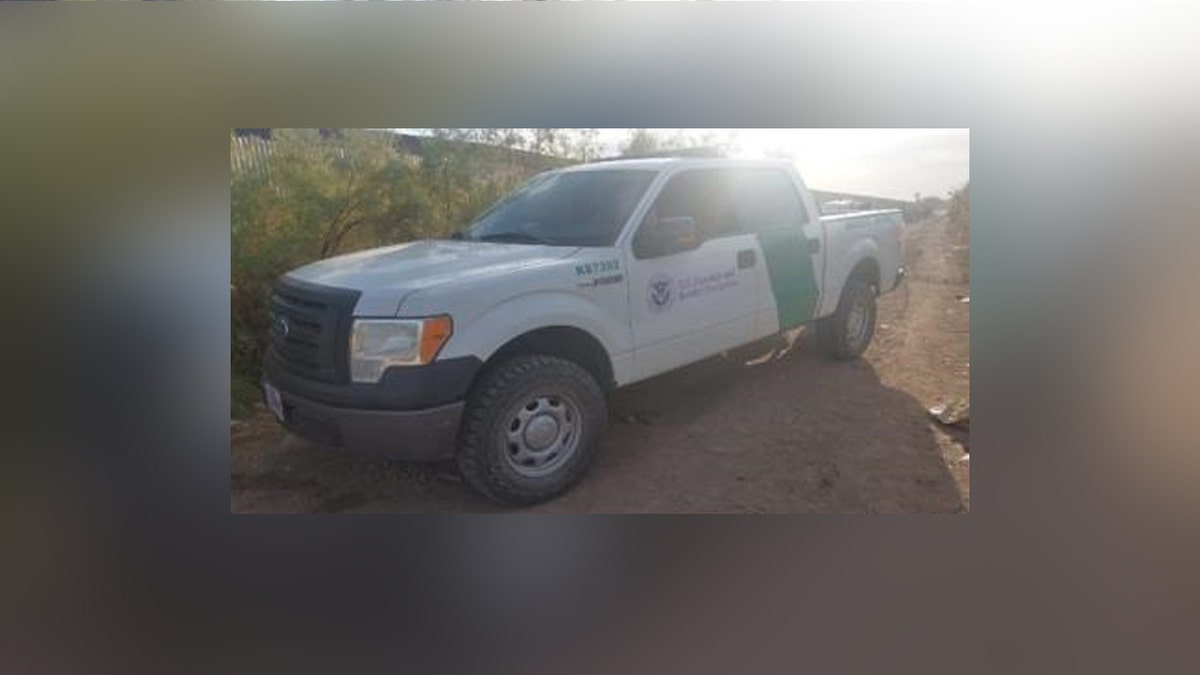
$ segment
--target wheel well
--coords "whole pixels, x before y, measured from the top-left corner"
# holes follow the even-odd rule
[[[877,261],[872,258],[866,258],[857,264],[849,276],[850,279],[863,279],[874,286],[878,294],[881,283],[880,269]]]
[[[511,340],[496,351],[489,359],[485,367],[513,356],[525,354],[535,354],[559,357],[573,362],[588,371],[606,393],[615,388],[612,365],[607,351],[597,338],[582,329],[566,326],[554,326],[537,329],[523,334]]]

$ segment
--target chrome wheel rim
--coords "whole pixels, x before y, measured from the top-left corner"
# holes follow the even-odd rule
[[[503,454],[508,466],[524,477],[540,477],[553,473],[566,463],[575,453],[579,445],[582,428],[582,422],[578,406],[570,397],[549,394],[530,397],[521,405],[510,412],[502,432]]]

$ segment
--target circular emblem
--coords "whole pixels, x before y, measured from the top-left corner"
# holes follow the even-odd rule
[[[646,294],[648,308],[654,312],[662,312],[668,309],[674,301],[675,294],[674,279],[669,275],[660,273],[652,276],[648,279]]]
[[[281,338],[285,338],[288,334],[290,329],[290,325],[285,317],[280,316],[275,319],[272,326],[274,333]]]

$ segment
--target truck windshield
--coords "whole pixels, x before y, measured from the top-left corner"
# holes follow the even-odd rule
[[[535,178],[497,203],[457,235],[468,240],[579,246],[612,246],[624,225],[654,177],[655,171],[630,169],[592,170],[546,174]]]

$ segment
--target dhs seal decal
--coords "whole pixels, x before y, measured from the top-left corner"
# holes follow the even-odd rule
[[[648,308],[654,312],[664,312],[673,304],[675,297],[674,279],[669,275],[660,273],[649,277],[646,294]]]

